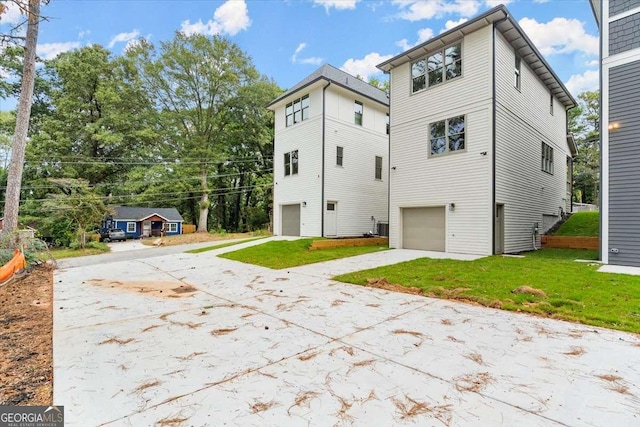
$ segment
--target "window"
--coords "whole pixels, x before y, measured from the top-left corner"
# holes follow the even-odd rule
[[[412,83],[412,92],[416,92],[424,89],[428,87],[434,86],[446,81],[454,79],[462,75],[461,43],[447,47],[415,62],[411,65]]]
[[[542,142],[542,151],[541,166],[541,170],[550,174],[554,174],[553,153],[553,148],[546,143]]]
[[[327,211],[335,211],[335,206],[336,204],[332,202],[328,202],[327,205]]]
[[[382,180],[382,157],[376,156],[375,159],[375,179],[378,180]]]
[[[343,166],[343,147],[338,146],[336,152],[336,165],[341,166]]]
[[[551,115],[555,114],[554,113],[554,102],[553,95],[554,94],[550,93],[550,102],[549,106],[550,110],[549,110]]]
[[[465,150],[465,116],[463,115],[430,124],[430,155],[436,155],[445,154],[450,152],[461,151]]]
[[[298,149],[290,152],[284,153],[284,175],[287,176],[295,174],[298,174]]]
[[[355,101],[354,106],[354,114],[355,124],[358,125],[362,126],[363,112],[363,105],[360,101]]]
[[[309,107],[310,103],[309,99],[309,95],[306,95],[301,98],[299,98],[287,104],[285,108],[286,126],[288,127],[292,125],[300,122],[309,118]]]
[[[178,230],[177,223],[167,223],[167,232],[176,233],[177,233]]]
[[[519,90],[521,89],[521,58],[517,55],[515,56],[514,77],[514,87]]]
[[[127,222],[127,233],[135,233],[136,231],[136,223],[134,222]]]
[[[390,133],[390,116],[388,112],[386,115],[386,134],[389,135]]]

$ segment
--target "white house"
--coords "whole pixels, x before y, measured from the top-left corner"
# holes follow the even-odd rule
[[[512,253],[538,248],[540,234],[558,220],[560,215],[570,209],[571,191],[571,157],[576,154],[574,141],[567,132],[566,110],[575,106],[575,100],[504,6],[499,6],[381,64],[377,67],[390,74],[391,131],[390,138],[390,247],[407,248],[477,254]]]
[[[386,93],[330,65],[324,65],[269,104],[268,108],[275,112],[273,229],[275,235],[316,236],[337,237],[344,236],[359,236],[369,231],[376,232],[377,224],[388,222],[388,101]]]
[[[638,83],[640,75],[640,3],[636,0],[590,0],[600,30],[601,56],[601,123],[600,130],[601,146],[600,251],[602,261],[607,264],[629,267],[640,268],[640,87]]]

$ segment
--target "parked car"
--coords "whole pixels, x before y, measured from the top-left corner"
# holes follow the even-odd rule
[[[101,233],[101,240],[106,242],[111,241],[124,241],[126,240],[126,236],[125,232],[121,229],[117,228],[112,228],[107,230],[103,230]]]

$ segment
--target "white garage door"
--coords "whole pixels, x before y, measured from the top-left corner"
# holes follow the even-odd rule
[[[282,236],[300,236],[300,207],[299,203],[294,205],[282,205],[282,215],[281,219],[282,225]]]
[[[445,207],[425,207],[423,208],[406,208],[402,209],[402,243],[402,248],[445,252],[445,247],[446,226],[445,223]]]

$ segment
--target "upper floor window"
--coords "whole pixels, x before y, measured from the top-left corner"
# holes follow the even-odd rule
[[[465,125],[465,116],[463,115],[430,124],[430,155],[439,155],[457,151],[465,150],[465,134],[466,130]]]
[[[343,166],[343,147],[338,146],[336,152],[336,165],[339,166]]]
[[[375,179],[378,180],[382,180],[382,157],[376,156],[375,159]]]
[[[290,152],[284,153],[284,175],[287,176],[291,175],[298,174],[298,149]]]
[[[416,92],[424,89],[458,77],[462,75],[462,60],[461,53],[462,45],[459,43],[433,53],[429,56],[414,62],[411,67],[412,79],[412,92]]]
[[[389,113],[386,113],[386,134],[389,135],[390,133],[390,117]]]
[[[519,90],[521,89],[521,58],[517,55],[515,56],[514,75],[514,87]]]
[[[354,121],[356,125],[358,125],[362,126],[363,112],[363,105],[360,101],[355,101],[354,106]]]
[[[553,95],[554,94],[550,93],[550,97],[549,110],[551,115],[555,114],[554,113],[554,100]]]
[[[543,142],[542,143],[541,169],[541,170],[550,174],[554,174],[553,152],[553,148],[549,145]]]
[[[287,127],[300,122],[309,118],[309,107],[310,103],[308,94],[287,104],[286,105],[285,109],[286,125]]]

